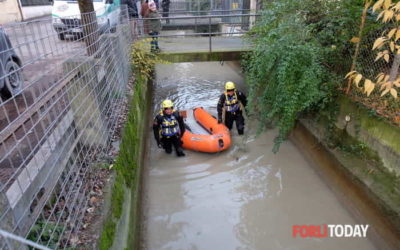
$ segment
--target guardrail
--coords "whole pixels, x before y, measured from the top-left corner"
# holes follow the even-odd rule
[[[169,16],[169,17],[134,19],[135,25],[135,29],[134,36],[138,39],[143,39],[151,37],[148,33],[148,22],[155,19],[160,19],[162,23],[162,29],[160,33],[154,37],[160,40],[160,46],[164,51],[173,52],[174,48],[169,48],[173,42],[179,43],[181,48],[175,50],[179,50],[186,46],[189,50],[190,45],[197,44],[196,51],[203,51],[206,49],[210,53],[215,50],[223,49],[224,46],[231,49],[249,48],[249,44],[242,40],[242,36],[250,30],[254,26],[259,14],[253,13],[248,14],[229,14],[221,15]],[[187,39],[188,44],[181,43]],[[236,44],[237,48],[231,47]],[[188,38],[194,38],[189,41]],[[207,37],[207,41],[203,40]]]

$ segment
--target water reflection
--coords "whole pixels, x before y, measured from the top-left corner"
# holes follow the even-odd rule
[[[158,111],[159,103],[166,98],[170,98],[175,103],[176,107],[182,110],[185,109],[190,109],[200,106],[215,114],[216,112],[216,107],[220,94],[222,94],[224,90],[224,84],[227,79],[235,82],[239,89],[244,89],[244,81],[236,64],[230,62],[222,64],[213,62],[211,66],[207,63],[183,63],[157,66],[156,75],[157,73],[157,80],[154,98],[154,103],[157,105],[155,111]],[[193,71],[195,67],[200,70]]]

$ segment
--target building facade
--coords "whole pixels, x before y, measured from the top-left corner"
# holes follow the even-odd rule
[[[0,0],[0,24],[4,24],[12,22],[27,20],[38,17],[49,15],[51,14],[52,5],[52,1],[48,0]]]

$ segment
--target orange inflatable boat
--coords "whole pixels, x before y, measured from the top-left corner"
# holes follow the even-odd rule
[[[181,139],[182,139],[183,143],[183,147],[186,149],[203,152],[213,153],[218,152],[225,150],[229,148],[231,143],[230,133],[227,127],[223,124],[218,124],[216,118],[212,116],[202,108],[197,108],[193,110],[193,114],[196,121],[206,130],[211,134],[207,135],[198,135],[194,134],[187,128]]]

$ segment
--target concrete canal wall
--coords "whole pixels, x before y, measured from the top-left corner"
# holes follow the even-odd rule
[[[320,115],[302,118],[298,123],[292,134],[291,138],[315,166],[317,171],[335,191],[355,216],[366,222],[371,224],[373,239],[382,249],[397,249],[400,245],[400,176],[399,172],[400,164],[400,128],[392,125],[388,122],[375,116],[362,107],[354,103],[346,97],[340,97],[330,110],[324,111]]]

